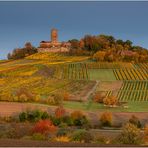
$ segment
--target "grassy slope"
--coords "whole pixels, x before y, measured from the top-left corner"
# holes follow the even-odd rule
[[[116,79],[112,70],[110,69],[91,69],[89,70],[90,74],[90,79],[92,80],[96,80],[109,81],[116,80]]]
[[[119,107],[115,108],[110,108],[106,107],[101,104],[95,103],[88,103],[74,102],[66,101],[68,102],[64,102],[64,107],[77,110],[90,111],[94,112],[97,111],[101,111],[105,112],[103,111],[116,112],[148,112],[148,102],[128,102],[128,108]]]
[[[34,93],[43,95],[44,96],[51,94],[49,93],[63,87],[64,87],[70,83],[73,82],[74,84],[74,81],[68,80],[58,80],[49,78],[41,77],[43,76],[34,75],[32,75],[42,67],[42,65],[50,65],[62,63],[66,63],[80,61],[84,61],[82,60],[89,58],[87,57],[76,57],[78,58],[72,57],[62,57],[62,59],[57,61],[52,62],[52,59],[48,60],[49,56],[46,60],[38,60],[36,59],[34,60],[30,58],[19,60],[4,62],[0,62],[0,76],[2,75],[3,76],[4,74],[4,77],[0,77],[0,87],[1,93],[8,94],[14,91],[20,87],[24,86]],[[116,80],[112,70],[110,69],[93,69],[95,70],[90,70],[90,79],[93,80],[112,81]],[[70,108],[77,109],[88,110],[97,111],[95,110],[106,111],[107,109],[107,108],[99,104],[93,103],[88,103],[70,102],[65,102],[64,105],[65,107]],[[126,112],[131,111],[135,112],[142,111],[148,111],[147,104],[148,106],[147,102],[130,102],[128,103],[129,107],[128,109],[118,108],[109,109],[111,111],[116,111],[122,112],[120,111]],[[71,88],[71,85],[67,86]],[[78,89],[80,89],[79,86]]]

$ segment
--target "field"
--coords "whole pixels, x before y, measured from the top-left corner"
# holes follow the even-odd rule
[[[102,105],[90,103],[90,98],[94,93],[99,92],[107,96],[113,95],[117,97],[119,101],[128,102],[131,110],[135,111],[134,107],[131,105],[131,102],[138,102],[142,104],[141,106],[146,105],[141,102],[143,102],[148,101],[148,72],[147,74],[148,63],[135,63],[137,64],[118,62],[114,63],[102,62],[96,62],[88,61],[89,57],[81,56],[73,56],[63,55],[51,53],[37,53],[37,54],[30,56],[25,59],[20,60],[4,61],[0,62],[0,101],[17,101],[16,94],[19,89],[24,88],[28,90],[32,94],[38,98],[45,99],[51,96],[55,93],[61,92],[65,91],[69,93],[70,100],[84,101],[85,105],[83,103],[70,101],[64,103],[66,107],[72,107],[73,105],[78,107],[82,105],[87,106],[85,107],[94,106],[89,108],[92,109],[90,110],[101,109]],[[143,110],[139,104],[139,110]],[[96,86],[96,81],[98,83]],[[125,109],[120,109],[123,111]],[[74,103],[78,103],[77,105]]]

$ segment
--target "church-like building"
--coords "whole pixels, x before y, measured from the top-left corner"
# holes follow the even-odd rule
[[[41,40],[40,45],[38,49],[38,52],[69,52],[71,45],[69,42],[59,42],[58,39],[58,30],[56,29],[52,29],[51,32],[51,41],[42,41]]]

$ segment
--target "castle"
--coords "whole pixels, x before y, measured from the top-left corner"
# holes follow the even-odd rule
[[[51,31],[51,41],[42,41],[41,40],[40,45],[38,49],[38,52],[69,52],[71,45],[69,42],[59,42],[58,39],[58,30],[53,28]]]

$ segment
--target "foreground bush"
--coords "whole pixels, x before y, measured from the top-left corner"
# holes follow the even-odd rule
[[[59,107],[55,109],[55,117],[57,118],[61,118],[65,116],[66,112],[66,110],[62,107],[64,106],[59,106]]]
[[[94,139],[93,135],[89,132],[85,130],[78,130],[80,131],[76,131],[72,134],[71,139],[73,141],[85,143],[91,143]]]
[[[118,101],[116,97],[114,96],[110,96],[108,97],[107,97],[103,99],[103,103],[108,106],[112,107],[116,105],[117,105]]]
[[[23,112],[19,114],[19,120],[22,122],[28,121],[33,122],[40,121],[38,120],[44,119],[48,119],[49,117],[48,113],[44,111],[43,113],[43,111],[35,110],[33,111],[29,111]]]
[[[144,129],[144,141],[147,145],[148,143],[148,124],[147,124]]]
[[[103,96],[101,94],[97,93],[93,96],[93,101],[99,103],[103,103]]]
[[[140,120],[135,116],[133,114],[129,120],[129,123],[134,124],[137,128],[141,128],[142,126]]]
[[[89,123],[85,115],[83,115],[83,113],[79,111],[75,111],[71,113],[71,117],[75,126],[83,126],[88,124]]]
[[[110,112],[106,112],[102,114],[100,118],[101,125],[104,126],[111,126],[112,124],[112,114]]]
[[[127,123],[123,128],[123,130],[121,134],[118,139],[119,143],[124,144],[140,144],[142,141],[142,139],[140,135],[140,130],[134,125],[130,123]]]
[[[35,133],[46,134],[44,135],[55,132],[57,129],[57,127],[53,125],[53,123],[49,120],[41,120],[37,122],[34,127],[32,131],[34,132],[32,133]]]
[[[42,140],[47,140],[47,137],[46,139],[45,135],[38,133],[34,133],[31,138],[33,140],[39,140],[44,141]]]

